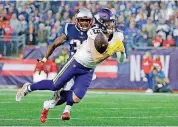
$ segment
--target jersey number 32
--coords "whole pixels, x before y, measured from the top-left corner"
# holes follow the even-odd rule
[[[81,44],[85,43],[86,40],[82,41],[75,39],[71,40],[70,43],[71,47],[74,47],[72,48],[73,50],[71,52],[72,56],[81,46]]]

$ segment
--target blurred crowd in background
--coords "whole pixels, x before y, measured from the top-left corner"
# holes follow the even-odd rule
[[[129,1],[87,1],[89,2],[83,1],[36,1],[32,0],[30,1],[0,1],[0,54],[4,56],[10,56],[14,54],[14,52],[18,53],[20,47],[24,47],[27,45],[42,46],[46,46],[51,44],[57,37],[60,33],[59,29],[61,25],[65,24],[67,22],[75,22],[75,14],[78,9],[82,7],[86,7],[90,9],[94,14],[99,8],[104,7],[110,8],[117,16],[118,28],[123,31],[125,38],[124,42],[128,56],[132,50],[146,48],[155,48],[164,47],[168,48],[178,46],[178,2],[174,1]]]

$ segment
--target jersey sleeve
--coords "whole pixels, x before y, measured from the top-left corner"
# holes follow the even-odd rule
[[[63,34],[65,34],[67,37],[68,33],[68,24],[70,23],[67,23],[63,25],[59,28],[58,35],[59,36]]]
[[[117,35],[120,41],[118,41],[117,46],[118,44],[117,48],[118,47],[117,51],[121,52],[125,52],[124,43],[123,45],[124,36],[122,32],[117,32]]]
[[[119,40],[123,42],[124,38],[124,36],[122,32],[117,32],[118,38],[121,39]]]

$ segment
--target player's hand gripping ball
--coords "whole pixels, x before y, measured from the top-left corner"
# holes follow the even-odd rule
[[[98,52],[102,54],[103,53],[105,52],[108,46],[108,40],[106,36],[105,37],[104,33],[100,32],[100,34],[99,32],[94,41],[94,43],[95,47]]]

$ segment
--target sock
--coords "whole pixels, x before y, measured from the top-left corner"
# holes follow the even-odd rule
[[[30,86],[29,90],[33,91],[38,90],[48,90],[55,91],[56,89],[53,83],[53,80],[42,80],[42,81],[35,83]]]
[[[62,97],[60,99],[56,104],[56,106],[59,105],[61,105],[66,102],[66,98]]]
[[[75,103],[73,99],[73,91],[69,90],[71,91],[67,91],[63,93],[63,96],[65,96],[67,103],[67,105],[71,105],[72,107],[73,103]]]
[[[74,103],[75,103],[73,99],[73,91],[69,90],[71,91],[67,91],[63,93],[63,96],[66,97],[67,102],[66,106],[64,110],[64,112],[66,112],[70,113],[71,108]]]
[[[61,91],[61,95],[60,93],[61,97],[62,98],[58,101],[56,105],[60,105],[66,102],[67,100],[67,105],[68,105],[72,106],[74,102],[72,96],[72,91]]]
[[[68,102],[65,104],[72,106],[75,102],[66,101]]]
[[[29,84],[27,88],[28,92],[31,92],[32,91],[30,87],[30,86]]]
[[[70,113],[71,107],[73,106],[67,105],[66,105],[63,113],[66,112]]]

